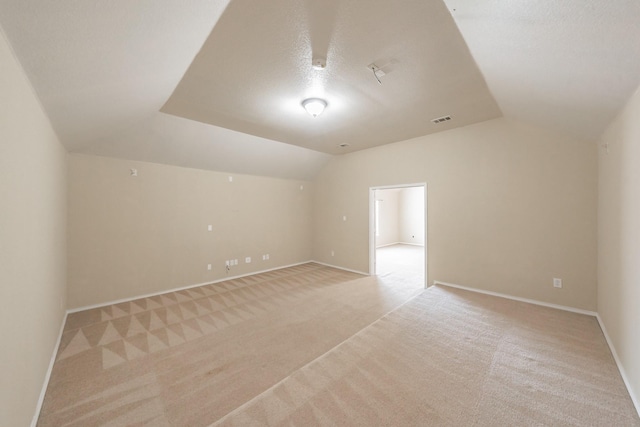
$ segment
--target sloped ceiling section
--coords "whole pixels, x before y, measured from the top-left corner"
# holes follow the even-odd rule
[[[133,160],[137,160],[192,168],[289,179],[313,180],[317,174],[330,159],[330,155],[267,139],[162,113],[157,113],[120,134],[106,138],[94,140],[88,149],[80,149],[76,152]]]
[[[455,20],[504,115],[571,134],[587,140],[596,140],[640,84],[640,0],[535,0],[445,0]]]
[[[499,117],[501,113],[444,3],[440,0],[406,0],[399,2],[384,0],[325,0],[321,1],[277,0],[262,1],[235,0],[230,3],[208,39],[162,111],[179,116],[332,154],[340,154],[398,141]],[[301,106],[302,100],[313,97],[325,99],[328,104],[325,112],[317,118],[310,117]],[[377,64],[386,73],[380,85],[367,65]],[[312,57],[326,58],[326,69],[319,71],[312,69]],[[453,120],[440,124],[433,124],[430,119],[450,115]]]
[[[227,6],[228,0],[199,0],[173,1],[139,0],[82,1],[2,0],[0,4],[0,25],[29,78],[59,137],[68,151],[190,167],[285,178],[311,179],[330,157],[325,154],[220,128],[162,114],[158,111],[168,99]]]
[[[159,110],[180,80],[225,8],[228,1],[192,0],[181,2],[146,0],[79,1],[3,0],[0,4],[0,22],[15,52],[37,93],[58,135],[68,149],[72,151],[89,144],[96,138],[126,129]]]

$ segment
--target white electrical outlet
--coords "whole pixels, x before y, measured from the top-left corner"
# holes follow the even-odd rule
[[[562,288],[562,279],[558,278],[553,278],[553,284],[554,288]]]
[[[246,257],[245,259],[245,263],[251,263],[251,257]]]
[[[335,254],[335,253],[332,249],[331,254],[332,258]]]
[[[212,270],[212,265],[210,264],[207,265],[207,270],[210,270],[208,271]]]
[[[268,254],[266,254],[266,260],[269,260],[270,259],[270,255]]]
[[[347,221],[347,217],[345,214],[342,219],[344,220],[342,221]]]
[[[230,266],[230,261],[228,260],[225,261],[225,266],[228,267]]]
[[[212,230],[212,225],[208,225],[208,231],[211,232]]]

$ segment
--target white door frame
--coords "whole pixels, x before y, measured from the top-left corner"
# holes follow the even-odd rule
[[[428,254],[428,245],[427,232],[428,228],[427,209],[427,183],[404,184],[370,187],[369,190],[369,275],[376,275],[376,211],[375,207],[376,195],[376,190],[397,189],[415,187],[422,187],[424,191],[424,272],[424,287],[427,288],[428,278]]]

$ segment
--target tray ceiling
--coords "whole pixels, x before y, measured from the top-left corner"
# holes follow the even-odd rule
[[[569,0],[565,1],[491,0],[408,0],[400,2],[377,0],[274,0],[262,2],[243,0],[187,0],[180,2],[152,0],[99,2],[23,0],[0,0],[0,24],[64,146],[70,151],[199,168],[311,180],[333,154],[346,153],[499,117],[503,115],[557,130],[591,141],[595,141],[640,84],[640,3],[636,0]],[[322,97],[329,103],[324,113],[315,119],[305,113],[300,102],[309,97]],[[310,67],[314,55],[326,58],[326,69],[318,72]],[[367,66],[374,62],[385,72],[380,86]],[[435,125],[431,119],[448,115],[453,119]]]
[[[228,6],[200,51],[162,110],[166,113],[332,154],[354,151],[499,117],[501,113],[445,4],[438,0],[408,0],[400,3],[383,0],[327,0],[323,1],[275,0],[264,2],[234,0]],[[315,119],[307,114],[300,104],[305,98],[323,98],[329,103],[324,113]],[[380,85],[367,65],[377,64],[385,72]],[[320,71],[312,69],[312,58],[326,58],[327,67]],[[436,125],[430,120],[449,114],[453,120]]]

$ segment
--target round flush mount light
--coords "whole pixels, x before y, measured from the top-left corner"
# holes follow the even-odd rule
[[[310,98],[303,101],[302,105],[309,114],[315,118],[321,114],[324,110],[327,105],[326,101],[322,99],[318,98]]]
[[[326,67],[326,59],[320,57],[316,57],[312,59],[312,68],[316,70],[324,70]]]

